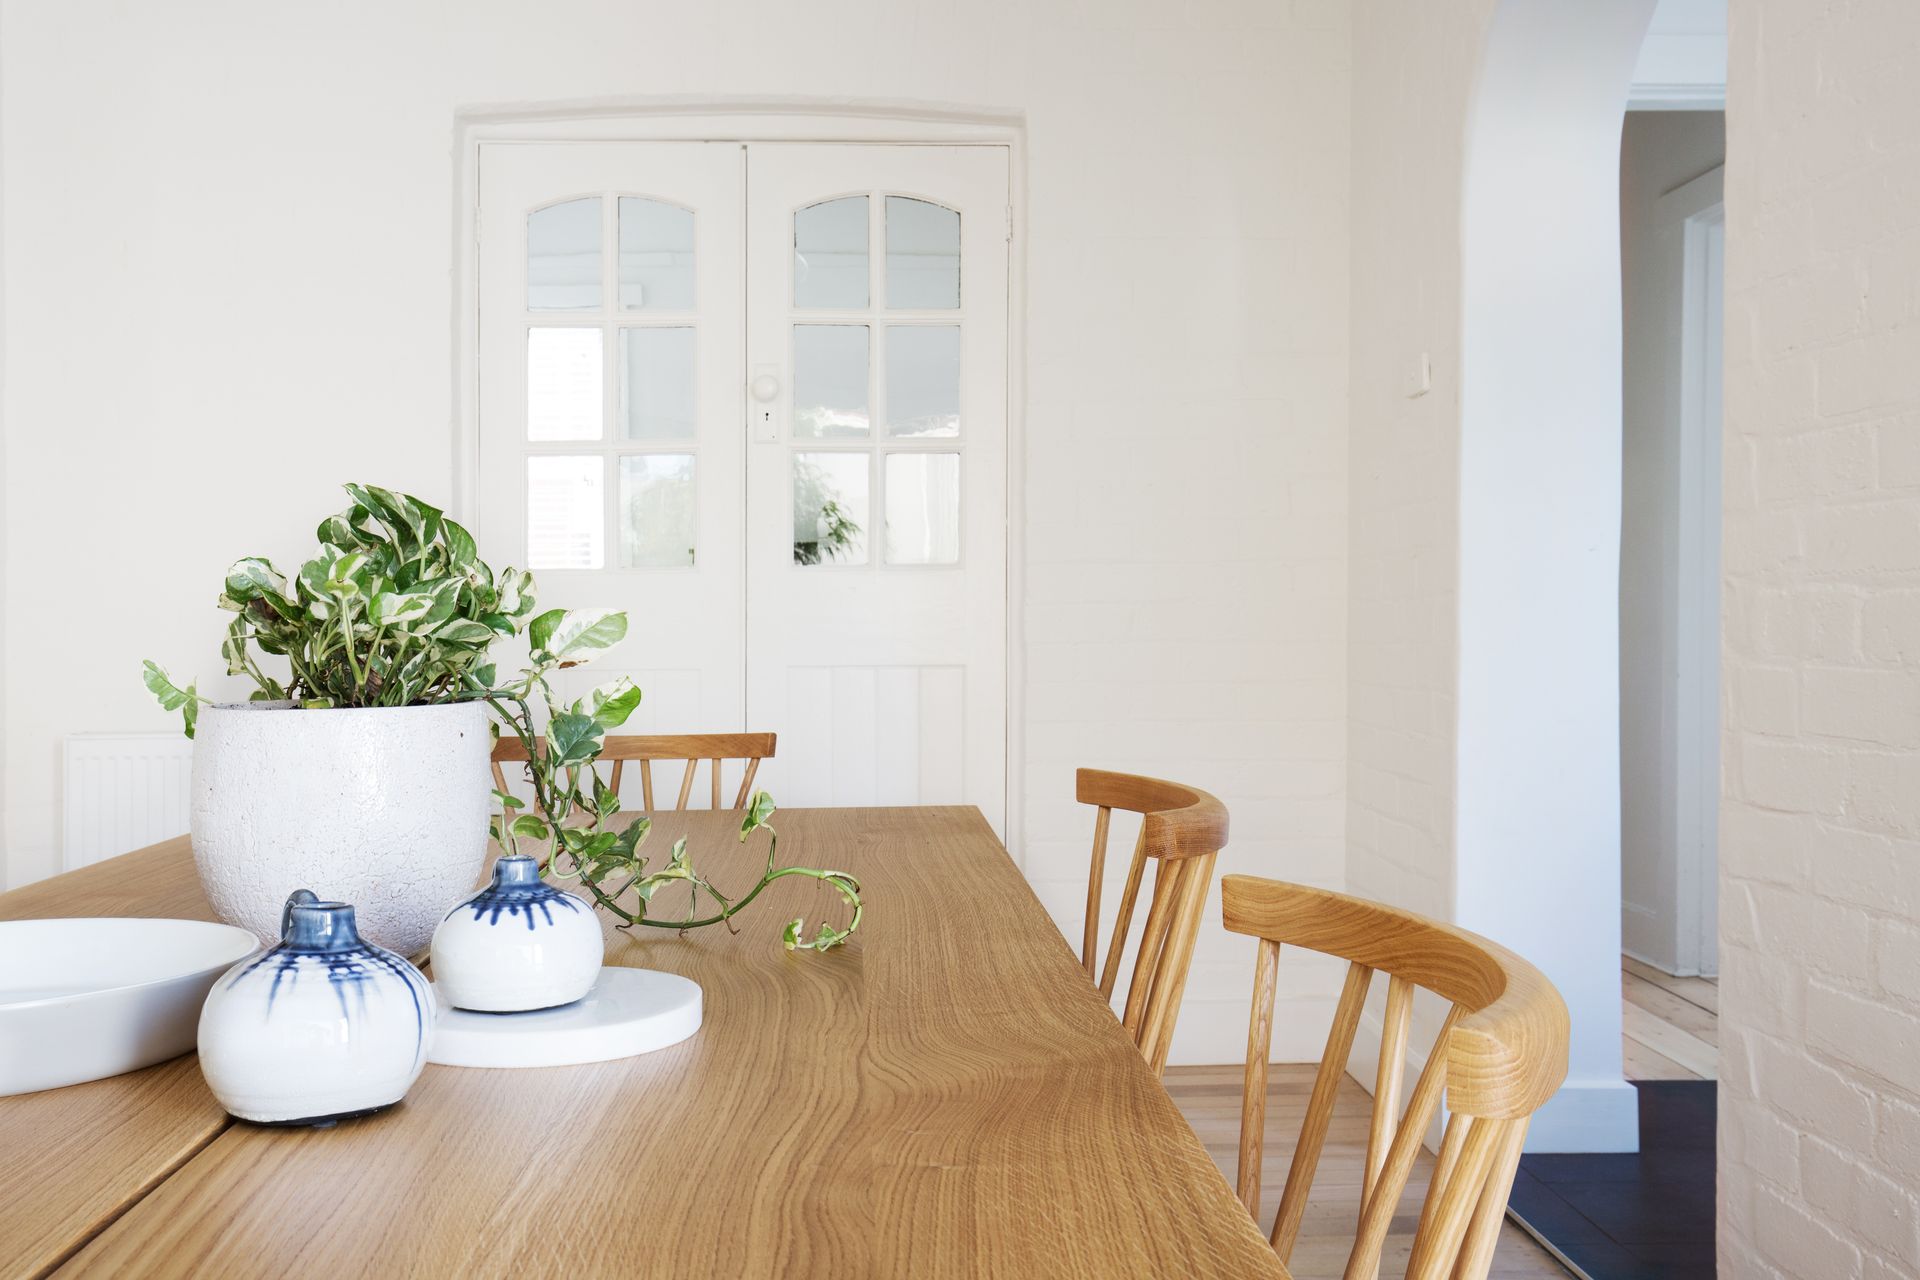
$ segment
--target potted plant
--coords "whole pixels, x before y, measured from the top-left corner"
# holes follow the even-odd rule
[[[732,899],[695,873],[682,839],[664,865],[653,869],[641,851],[649,820],[627,812],[594,767],[606,734],[639,706],[641,691],[624,679],[570,704],[557,703],[548,677],[624,639],[626,615],[606,610],[536,612],[534,577],[510,568],[495,574],[466,530],[420,499],[371,486],[346,485],[353,505],[318,526],[319,553],[289,579],[264,558],[245,557],[230,569],[218,604],[235,615],[222,648],[229,672],[257,686],[247,704],[216,704],[148,660],[144,682],[165,708],[182,712],[193,749],[191,823],[196,866],[216,913],[264,938],[276,936],[286,894],[301,886],[357,906],[363,933],[377,944],[408,955],[424,948],[446,910],[476,887],[491,835],[511,850],[530,845],[549,874],[580,877],[598,904],[630,926],[688,928],[727,921],[774,879],[802,874],[832,885],[853,911],[848,924],[803,939],[799,920],[787,926],[788,946],[825,949],[843,942],[859,921],[858,884],[842,873],[776,866],[770,826],[768,862],[759,884]],[[488,766],[492,743],[503,728],[527,743],[534,805],[492,788]],[[499,686],[488,652],[495,641],[525,635],[532,655],[525,671]],[[679,918],[651,910],[654,894],[673,882],[688,886],[693,906]],[[766,827],[773,801],[760,792],[750,805],[740,838]]]

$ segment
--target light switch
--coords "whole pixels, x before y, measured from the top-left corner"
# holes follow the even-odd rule
[[[1428,353],[1421,352],[1408,365],[1406,370],[1403,391],[1406,398],[1413,399],[1427,394],[1431,389],[1432,382],[1431,361]]]

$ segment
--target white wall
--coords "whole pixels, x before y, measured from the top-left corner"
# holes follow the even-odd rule
[[[1715,603],[1704,611],[1717,618],[1717,578],[1683,601],[1681,580],[1684,230],[1686,214],[1671,196],[1724,161],[1724,115],[1718,112],[1628,112],[1621,142],[1621,215],[1624,397],[1620,605],[1622,949],[1669,972],[1681,972],[1681,900],[1694,901],[1701,870],[1693,856],[1682,858],[1681,753],[1718,734],[1683,719],[1691,702],[1681,697],[1680,680],[1703,678],[1682,648],[1682,632],[1704,606],[1698,597],[1710,592]],[[1688,935],[1687,972],[1698,972],[1694,928]],[[1692,508],[1701,505],[1697,486],[1684,499]],[[1706,536],[1718,538],[1718,511]],[[1711,695],[1718,682],[1688,693]],[[1692,878],[1683,894],[1682,874]]]
[[[1072,803],[1072,769],[1082,763],[1168,774],[1216,791],[1233,811],[1234,839],[1220,866],[1337,885],[1343,877],[1348,199],[1348,18],[1340,0],[1216,6],[854,0],[832,5],[613,3],[112,4],[86,1],[0,10],[0,135],[6,384],[5,738],[6,880],[17,885],[55,870],[61,735],[164,726],[137,679],[143,655],[219,686],[217,588],[226,563],[243,552],[294,559],[345,480],[363,478],[447,500],[453,476],[455,113],[463,108],[661,95],[785,95],[959,103],[1024,111],[1028,124],[1026,564],[1026,824],[1011,843],[1056,917],[1077,939],[1092,815]],[[1253,952],[1213,925],[1199,948],[1174,1059],[1229,1061],[1241,1054]],[[1310,973],[1289,989],[1318,1009],[1323,994]],[[1282,1013],[1302,1044],[1323,1034]]]
[[[1497,1],[1410,5],[1393,0],[1360,0],[1354,7],[1349,474],[1347,880],[1352,892],[1442,918],[1453,918],[1458,535],[1460,208],[1466,116],[1486,23]],[[1369,1088],[1378,1051],[1383,995],[1376,991],[1360,1029],[1353,1058]],[[1416,1068],[1436,1033],[1445,1009],[1424,999],[1417,1003],[1411,1044]],[[1428,391],[1410,381],[1424,360],[1431,373]]]
[[[1593,7],[1578,0],[1503,0],[1490,29],[1468,132],[1463,221],[1460,634],[1456,918],[1462,925],[1498,938],[1536,963],[1559,988],[1574,1016],[1568,1084],[1533,1120],[1535,1149],[1632,1150],[1639,1136],[1634,1094],[1620,1074],[1618,588],[1621,440],[1618,145],[1627,79],[1652,9],[1652,0]]]
[[[1417,7],[1377,0],[1356,6],[1350,560],[1350,882],[1356,891],[1458,920],[1537,960],[1567,996],[1575,1026],[1570,1084],[1530,1131],[1531,1149],[1630,1149],[1637,1137],[1632,1097],[1619,1072],[1616,602],[1619,503],[1618,111],[1651,2],[1597,6],[1566,0],[1465,0]],[[1409,373],[1424,352],[1432,358],[1433,390],[1408,399]]]
[[[1745,0],[1733,8],[1728,114],[1723,739],[1719,1265],[1728,1277],[1920,1275],[1920,830],[1920,290],[1920,144],[1919,7],[1904,3],[1809,6],[1794,0]]]
[[[1457,5],[1419,5],[1369,0],[1355,6],[1353,102],[1353,219],[1350,396],[1348,881],[1354,892],[1446,918],[1453,910],[1454,699],[1457,676],[1460,209],[1466,112],[1486,22],[1496,0]],[[1431,390],[1415,396],[1405,380],[1425,355],[1432,369]]]

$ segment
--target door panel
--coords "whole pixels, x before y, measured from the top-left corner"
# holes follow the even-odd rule
[[[784,804],[975,803],[1000,828],[1005,809],[1007,153],[1004,148],[776,144],[750,148],[748,362],[753,373],[748,515],[748,716],[782,735],[767,783]]]
[[[814,728],[815,750],[788,754],[782,775],[793,794],[826,797],[817,803],[872,806],[971,802],[963,791],[966,671],[960,667],[812,667],[798,666],[787,669],[787,722]]]
[[[626,608],[630,637],[600,661],[558,677],[563,697],[626,674],[646,693],[634,732],[778,731],[779,753],[758,775],[783,805],[974,803],[1000,828],[1006,798],[1006,572],[1007,152],[1005,147],[599,142],[483,144],[479,185],[480,501],[475,530],[489,561],[534,569],[546,605]]]
[[[700,732],[744,729],[743,356],[745,161],[741,145],[690,143],[484,144],[480,164],[481,509],[476,534],[489,561],[533,568],[545,606],[625,608],[630,618],[629,638],[590,667],[561,673],[560,689],[570,697],[625,673],[640,683],[646,697],[630,725],[637,732]]]

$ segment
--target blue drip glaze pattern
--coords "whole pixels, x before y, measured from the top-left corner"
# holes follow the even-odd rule
[[[368,992],[387,976],[396,977],[412,1003],[416,1033],[416,1059],[424,1052],[427,1024],[424,981],[409,962],[392,952],[365,942],[358,936],[352,905],[320,901],[304,889],[290,899],[284,917],[283,941],[240,970],[226,985],[229,990],[262,969],[271,975],[264,1016],[270,1017],[283,983],[291,990],[305,971],[324,977],[331,987],[343,1016],[350,1023],[366,1013]]]
[[[555,906],[573,912],[586,911],[585,905],[572,895],[552,887],[540,879],[537,860],[523,856],[503,856],[496,861],[492,884],[447,913],[449,919],[463,909],[471,909],[475,921],[483,920],[490,926],[497,925],[504,915],[509,921],[521,918],[530,932],[540,924],[553,925]]]

